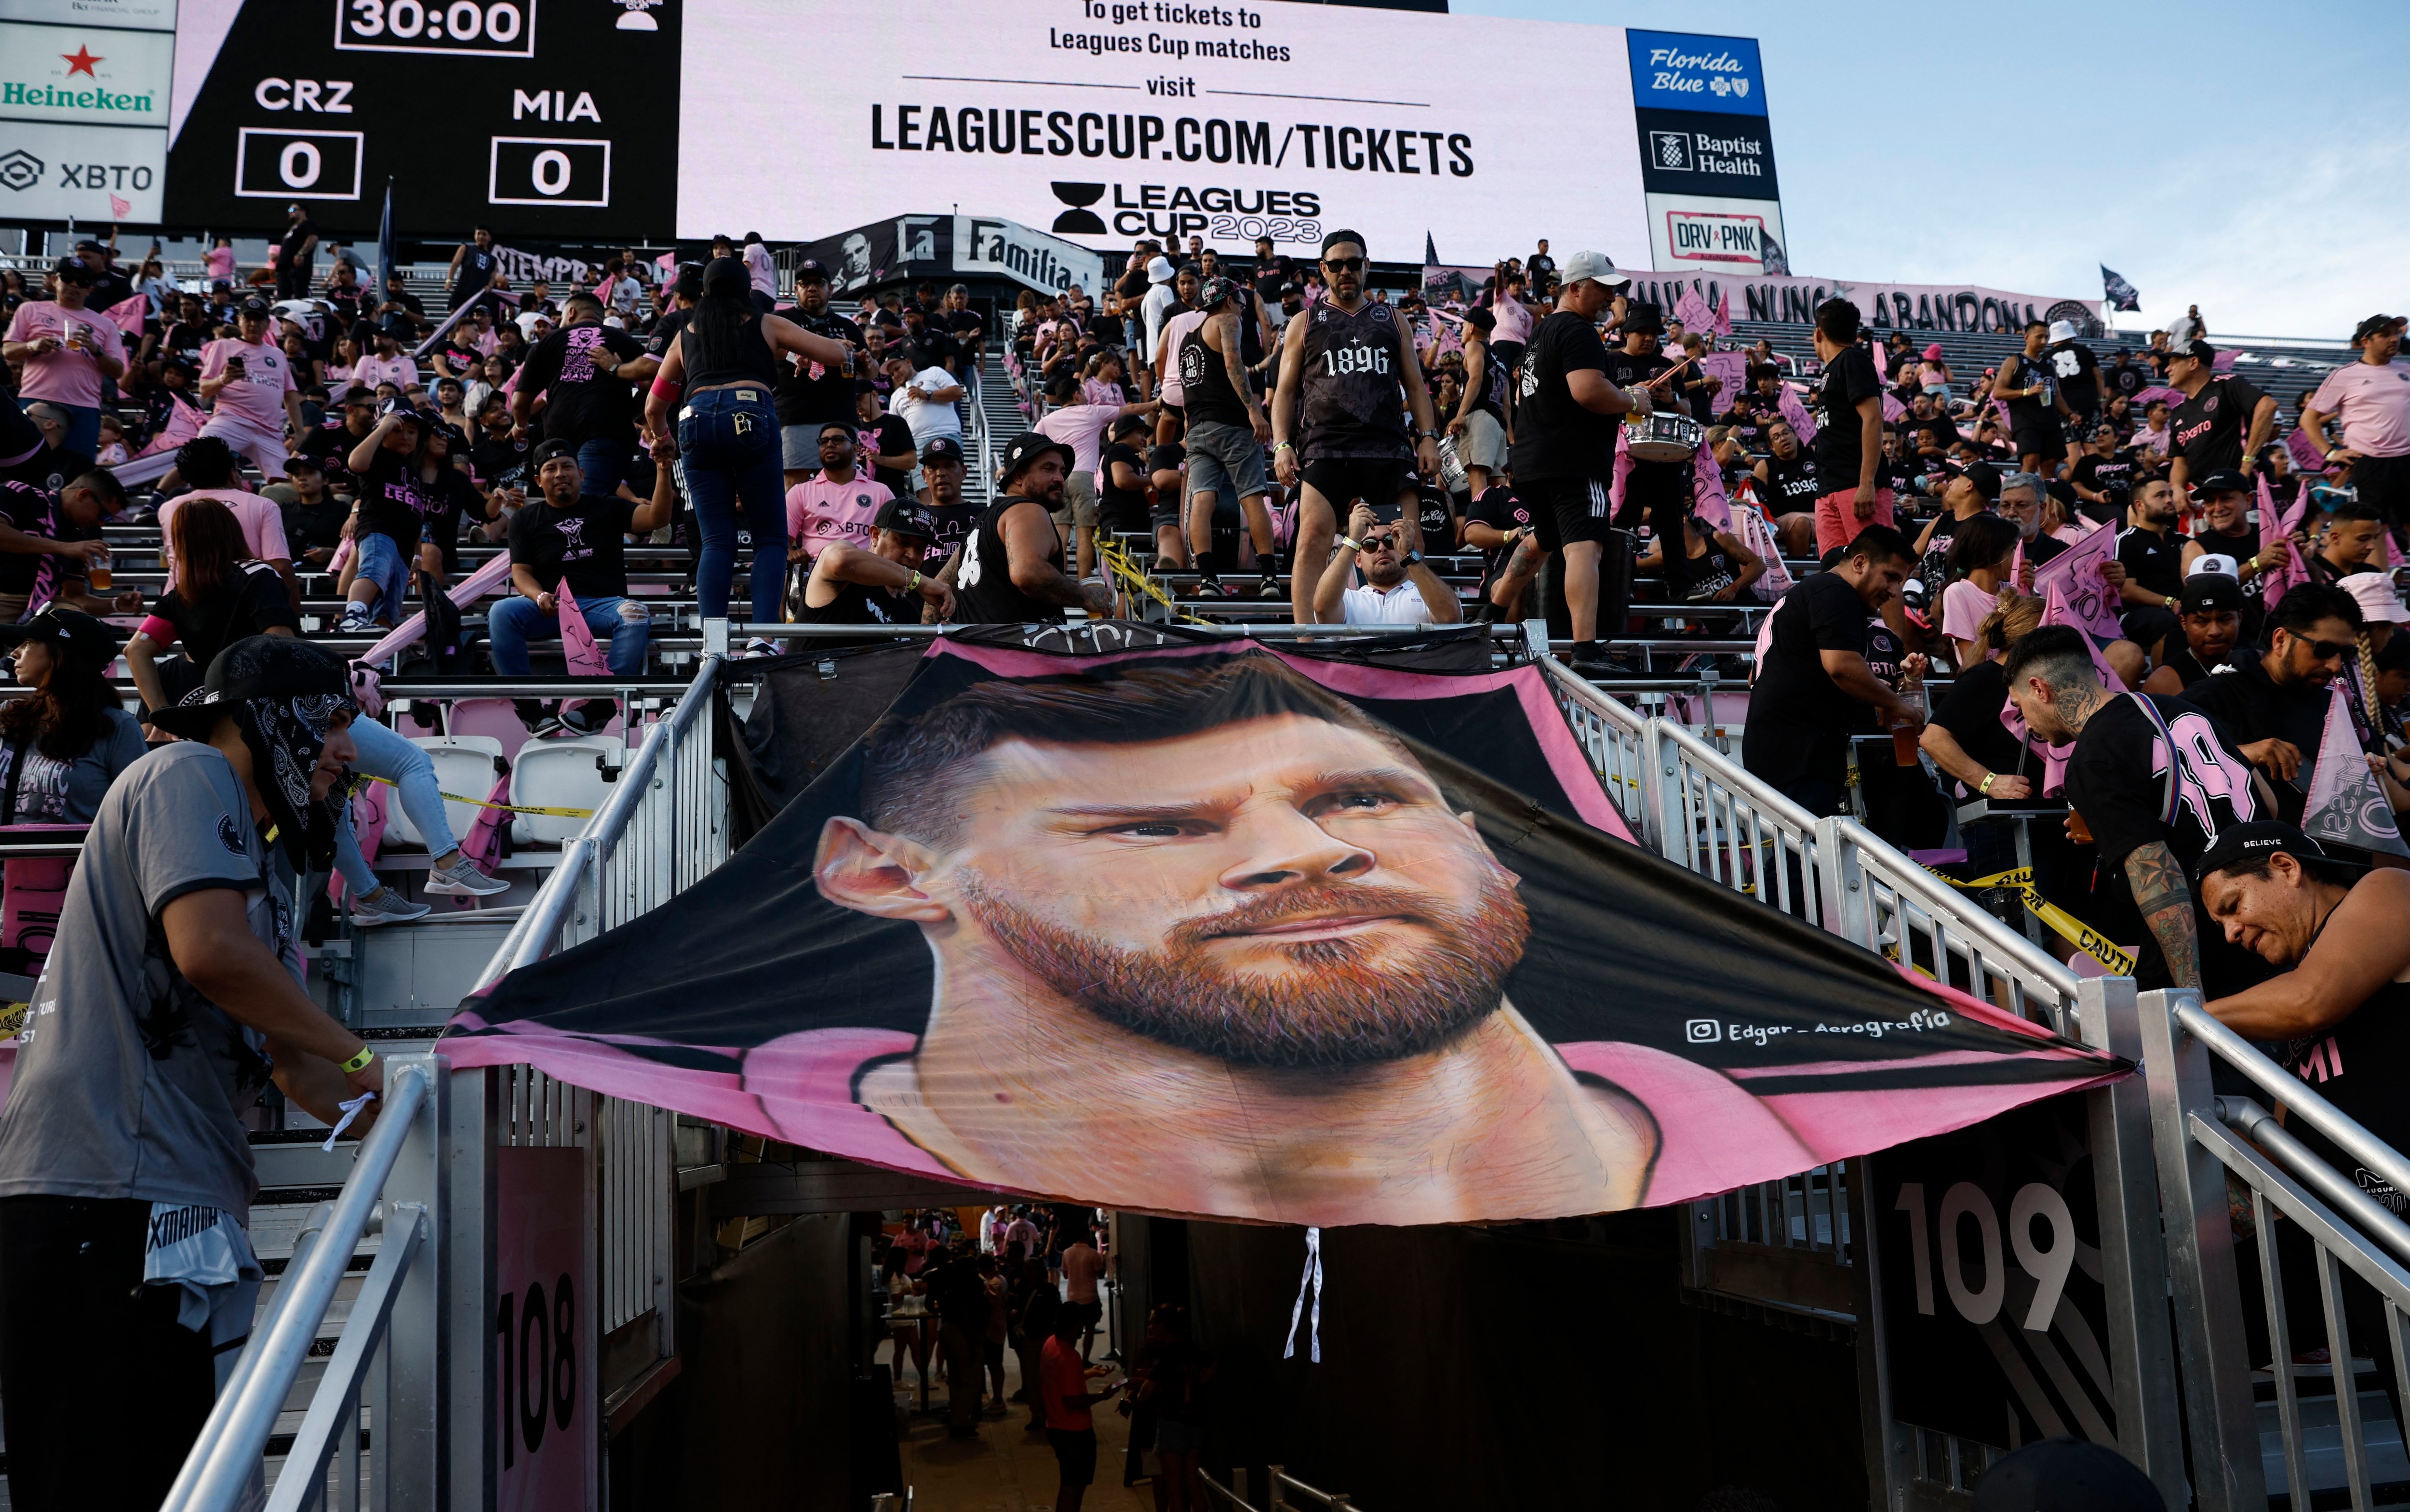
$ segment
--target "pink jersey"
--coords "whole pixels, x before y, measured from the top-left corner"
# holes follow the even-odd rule
[[[2339,419],[2344,446],[2372,457],[2394,458],[2410,455],[2410,364],[2396,363],[2381,366],[2357,360],[2330,373],[2308,401],[2308,408]]]
[[[354,372],[354,382],[372,387],[381,383],[391,382],[399,388],[406,389],[418,381],[418,371],[414,359],[405,353],[388,358],[370,352],[361,358]]]
[[[879,507],[893,497],[891,489],[858,470],[852,481],[841,484],[830,481],[823,472],[787,490],[787,506],[790,540],[804,556],[815,558],[825,545],[837,541],[865,549],[870,547],[873,523]]]
[[[232,283],[236,272],[236,254],[231,247],[217,247],[205,254],[206,276],[213,283],[222,282]]]
[[[248,343],[235,338],[220,338],[208,342],[203,351],[200,377],[206,381],[225,376],[229,359],[240,356],[243,365],[241,376],[228,380],[215,394],[213,416],[238,419],[259,429],[281,435],[285,422],[283,396],[298,387],[288,359],[279,347],[268,342]]]
[[[1048,413],[1034,428],[1038,432],[1072,447],[1075,454],[1070,472],[1093,473],[1098,464],[1104,432],[1120,412],[1120,404],[1082,404],[1060,407]]]
[[[18,307],[7,327],[5,339],[12,342],[34,342],[47,336],[61,343],[45,355],[25,359],[19,399],[28,401],[39,400],[74,407],[94,408],[100,404],[103,373],[91,353],[95,348],[123,358],[119,329],[104,315],[93,310],[70,310],[53,301],[30,301]]]
[[[168,572],[167,586],[172,588],[176,581],[176,567],[167,545],[172,539],[168,527],[177,509],[188,500],[210,499],[222,502],[234,515],[243,532],[248,555],[257,560],[291,560],[279,506],[258,495],[237,489],[198,489],[182,494],[163,503],[156,514],[162,540],[162,560]]]

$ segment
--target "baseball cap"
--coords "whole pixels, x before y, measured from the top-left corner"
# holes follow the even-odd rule
[[[2196,881],[2251,858],[2281,852],[2325,868],[2343,870],[2355,877],[2368,870],[2367,866],[2330,855],[2313,839],[2293,825],[2274,821],[2257,821],[2235,825],[2221,832],[2201,855],[2193,874]]]
[[[553,438],[539,443],[530,454],[529,466],[533,470],[539,470],[550,460],[564,458],[575,461],[579,450],[575,443],[564,439]]]
[[[343,659],[318,644],[289,636],[257,635],[236,641],[220,651],[207,669],[200,697],[152,711],[149,721],[156,728],[188,739],[207,739],[222,715],[254,699],[278,699],[306,695],[350,699],[350,682]]]
[[[2410,319],[2380,313],[2366,318],[2358,325],[2350,342],[2355,346],[2362,344],[2368,338],[2410,325]]]
[[[118,655],[122,645],[111,628],[95,617],[52,603],[26,621],[0,627],[0,646],[12,646],[26,640],[40,640],[64,661],[80,662],[94,671],[105,669]]]
[[[428,424],[428,417],[406,399],[397,395],[379,407],[378,419],[398,418],[418,425],[423,428]]]
[[[920,458],[922,463],[948,461],[959,464],[964,462],[965,457],[960,442],[951,436],[935,437],[922,448]]]
[[[2360,607],[2363,622],[2410,623],[2410,611],[2406,611],[2388,573],[2370,572],[2351,574],[2338,579],[2336,586],[2352,595]]]
[[[2210,473],[2194,486],[2197,495],[2203,496],[2219,493],[2248,493],[2253,491],[2253,484],[2237,472],[2229,470],[2219,470]]]
[[[1995,1462],[1977,1482],[1972,1496],[1974,1512],[2157,1512],[2166,1505],[2151,1479],[2130,1461],[2112,1448],[2070,1437],[2058,1437],[2027,1445]]]
[[[874,529],[887,531],[922,540],[933,540],[936,533],[935,520],[928,508],[913,501],[891,499],[880,506],[874,518]]]
[[[1205,281],[1200,287],[1198,297],[1197,308],[1203,311],[1210,311],[1230,296],[1235,286],[1231,280],[1218,275]]]
[[[52,269],[55,276],[63,282],[90,285],[94,281],[93,270],[79,258],[65,257],[59,260]]]
[[[1008,487],[1048,451],[1060,454],[1067,471],[1071,465],[1075,455],[1071,447],[1032,429],[1016,437],[1007,448],[1002,459],[998,479]]]
[[[1468,326],[1486,334],[1495,329],[1497,322],[1494,314],[1487,308],[1475,306],[1468,308],[1460,313],[1459,318]]]
[[[1587,280],[1595,281],[1611,289],[1626,287],[1631,282],[1628,276],[1618,271],[1609,257],[1602,253],[1584,251],[1572,254],[1564,262],[1560,273],[1562,283],[1568,285]]]
[[[2181,340],[2171,341],[2164,355],[2170,359],[2187,358],[2206,363],[2213,361],[2216,354],[2214,347],[2203,339],[2188,337]]]
[[[1961,473],[1985,501],[1996,501],[2002,487],[2002,476],[1997,468],[1988,461],[1977,460],[1967,465]]]
[[[2178,612],[2184,615],[2209,613],[2242,613],[2245,606],[2245,598],[2241,584],[2234,574],[2232,559],[2221,556],[2207,556],[2196,561],[2196,569],[2182,584],[2177,604]],[[2216,563],[2219,570],[2202,571],[2197,569],[2213,562]]]
[[[830,282],[830,274],[825,266],[816,259],[807,258],[799,263],[794,269],[793,282],[798,284],[810,282]]]
[[[2077,337],[2076,329],[2071,320],[2062,319],[2050,323],[2047,332],[2048,341],[2054,343],[2075,341]]]
[[[239,307],[239,313],[242,315],[265,319],[271,313],[271,308],[268,300],[254,295],[242,300]]]

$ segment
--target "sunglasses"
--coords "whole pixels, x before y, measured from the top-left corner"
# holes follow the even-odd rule
[[[1389,547],[1397,544],[1398,538],[1394,533],[1383,532],[1379,533],[1369,533],[1360,539],[1361,548],[1367,550],[1376,550]]]
[[[2321,640],[2306,640],[2301,643],[2306,646],[2315,660],[2322,662],[2343,660],[2345,656],[2357,655],[2358,647],[2355,643],[2338,643]]]
[[[1367,268],[1367,259],[1360,257],[1350,258],[1323,258],[1323,267],[1333,272],[1361,272]]]

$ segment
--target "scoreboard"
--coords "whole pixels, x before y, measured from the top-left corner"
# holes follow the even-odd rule
[[[679,125],[680,34],[672,6],[647,0],[240,0],[220,36],[196,36],[188,17],[181,46],[164,219],[187,225],[267,227],[283,224],[286,205],[301,203],[326,233],[359,237],[376,229],[388,180],[394,182],[398,228],[407,236],[462,237],[482,221],[557,237],[622,237],[667,227],[673,219]]]

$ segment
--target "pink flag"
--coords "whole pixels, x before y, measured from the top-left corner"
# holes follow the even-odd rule
[[[172,402],[172,407],[167,421],[150,442],[136,455],[144,457],[172,452],[198,434],[206,419],[198,409],[178,397]]]
[[[1887,389],[1880,395],[1882,418],[1887,423],[1896,423],[1908,414],[1906,405]]]
[[[2287,560],[2262,575],[2263,603],[2272,609],[2290,587],[2310,580],[2301,560],[2302,546],[2301,541],[2292,539],[2300,531],[2310,499],[2309,483],[2303,480],[2292,505],[2280,516],[2274,504],[2270,480],[2264,469],[2257,471],[2258,505],[2262,526],[2262,541],[2285,538],[2291,543]]]
[[[1715,308],[1715,330],[1720,337],[1728,339],[1734,334],[1730,312],[1731,297],[1728,292],[1725,297]]]
[[[1719,409],[1728,407],[1733,399],[1747,386],[1748,359],[1746,354],[1738,351],[1717,351],[1704,354],[1699,359],[1700,370],[1706,375],[1720,381],[1721,385],[1714,402]]]
[[[108,196],[113,220],[121,222],[130,218],[133,208],[131,202],[111,192]]]
[[[2087,628],[2070,609],[2057,582],[2054,581],[2043,589],[2044,607],[2040,622],[2044,625],[2068,625],[2083,632]],[[2125,691],[2125,684],[2106,661],[2093,633],[2085,632],[2083,639],[2103,686],[2112,692]]]
[[[118,329],[123,339],[130,343],[138,342],[143,331],[144,322],[151,305],[147,296],[138,294],[106,309],[103,313]]]
[[[1733,511],[1723,483],[1720,468],[1714,458],[1710,448],[1703,446],[1694,454],[1694,490],[1693,512],[1713,524],[1718,531],[1730,531],[1733,528]]]
[[[1709,325],[1713,318],[1713,312],[1703,296],[1694,288],[1686,287],[1675,303],[1674,315],[1689,329],[1702,328]]]
[[[2117,615],[2121,597],[2101,576],[2101,566],[2114,559],[2114,531],[2098,530],[2071,544],[2069,549],[2037,570],[2035,590],[2048,598],[2054,588],[2071,622],[2087,631],[2089,638],[2116,639],[2124,633]]]
[[[2330,701],[2308,790],[2301,828],[2314,838],[2375,852],[2410,857],[2410,844],[2404,843],[2385,793],[2374,779],[2355,732],[2345,687],[2340,679],[2330,687]]]
[[[2021,535],[2013,550],[2011,563],[2008,580],[2020,592],[2025,591],[2025,571],[2026,562],[2025,541]]]
[[[676,254],[671,251],[655,259],[655,265],[665,279],[675,276],[676,269]]]
[[[1817,428],[1808,413],[1793,385],[1786,383],[1781,385],[1777,407],[1786,422],[1790,424],[1798,441],[1804,445],[1814,439]]]
[[[568,673],[573,676],[606,676],[610,669],[585,620],[574,595],[563,578],[557,591],[559,621]]]
[[[1732,505],[1732,531],[1764,564],[1765,572],[1751,587],[1759,599],[1772,603],[1794,585],[1783,562],[1779,546],[1764,516],[1753,502],[1742,499]]]
[[[2186,397],[2182,391],[2171,386],[2158,385],[2142,389],[2135,396],[2132,408],[2138,413],[2147,408],[2151,402],[2164,400],[2172,410],[2185,402]]]
[[[2306,475],[2323,474],[2330,465],[2304,430],[2297,428],[2287,439],[2287,448],[2297,471]]]
[[[492,875],[501,858],[501,829],[510,822],[511,815],[506,807],[494,807],[510,804],[511,798],[511,778],[506,772],[499,776],[468,832],[459,841],[463,856],[487,875]]]

